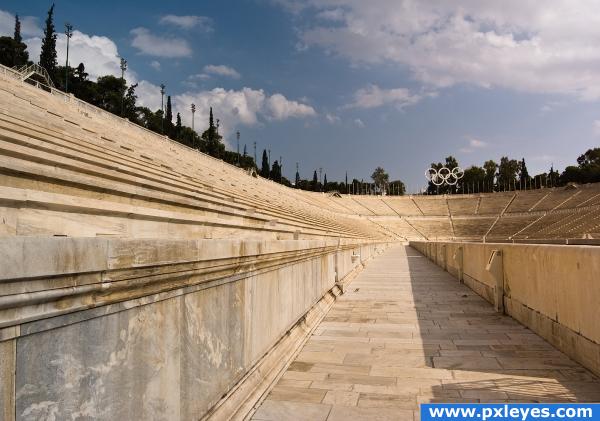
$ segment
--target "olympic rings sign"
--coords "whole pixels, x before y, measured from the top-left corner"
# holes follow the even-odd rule
[[[456,167],[451,170],[444,166],[438,170],[434,168],[430,168],[425,172],[425,176],[427,180],[438,186],[445,184],[453,186],[457,184],[458,180],[464,176],[464,171],[460,167]]]

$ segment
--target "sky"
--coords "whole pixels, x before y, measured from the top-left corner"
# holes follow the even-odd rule
[[[530,175],[547,171],[552,164],[561,171],[587,149],[600,146],[600,0],[507,0],[501,1],[359,0],[244,0],[198,1],[90,2],[58,0],[55,9],[55,26],[60,33],[57,44],[59,64],[65,63],[64,22],[73,24],[75,31],[70,43],[69,61],[72,67],[83,61],[92,79],[105,74],[120,75],[119,56],[128,60],[127,81],[137,84],[138,104],[160,109],[160,86],[162,82],[186,125],[191,125],[190,103],[196,103],[195,127],[200,131],[207,126],[209,106],[213,107],[229,149],[236,150],[235,132],[240,131],[240,144],[253,154],[253,142],[257,143],[259,161],[263,149],[270,149],[272,161],[282,157],[284,175],[293,180],[297,162],[302,178],[310,178],[321,167],[329,180],[368,179],[376,166],[383,166],[392,180],[402,179],[411,193],[426,185],[424,174],[429,165],[453,154],[464,168],[504,156],[526,160]],[[0,35],[13,35],[15,13],[21,17],[22,33],[32,60],[38,61],[44,19],[51,2],[4,0],[0,6]]]

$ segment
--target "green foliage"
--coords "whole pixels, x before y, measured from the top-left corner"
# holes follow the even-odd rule
[[[431,180],[428,184],[427,193],[430,194],[442,194],[455,193],[457,186],[455,185],[450,185],[444,184],[437,187]],[[439,170],[444,166],[451,170],[458,167],[458,162],[455,157],[451,156],[445,157],[445,162],[431,163],[430,167]]]
[[[463,178],[459,180],[458,185],[458,192],[465,194],[474,193],[486,191],[486,172],[483,168],[476,166],[471,166],[464,171]]]
[[[270,178],[274,181],[280,183],[282,179],[281,168],[281,167],[276,159],[272,164],[272,168],[270,174]]]
[[[497,183],[500,190],[504,191],[508,190],[512,190],[516,187],[518,174],[520,168],[520,164],[517,160],[506,157],[502,157],[498,168],[498,172]]]
[[[205,146],[205,152],[211,156],[218,158],[223,158],[225,151],[225,147],[222,141],[222,136],[218,132],[217,128],[214,124],[213,113],[211,106],[209,117],[209,125],[208,129],[203,132],[201,136]]]
[[[560,176],[560,181],[562,185],[570,182],[585,183],[600,182],[600,147],[588,150],[577,158],[578,166],[568,166]]]
[[[389,180],[389,174],[381,167],[377,167],[374,171],[371,176],[379,192],[383,192]]]
[[[262,163],[261,167],[260,176],[264,178],[269,178],[270,174],[269,162],[267,152],[266,150],[263,150],[262,159]]]
[[[173,117],[171,101],[171,97],[169,94],[167,97],[166,114],[165,112],[166,123],[168,124],[172,124]]]
[[[26,52],[27,46],[22,42],[17,42],[14,38],[4,36],[0,38],[0,64],[9,67],[26,64],[28,63],[29,56],[27,50]]]
[[[21,30],[21,25],[20,20],[18,14],[16,14],[15,17],[15,26],[13,39],[18,43],[21,43],[22,41]]]
[[[44,35],[42,40],[39,64],[46,69],[53,79],[56,75],[57,58],[56,45],[56,39],[57,37],[53,21],[54,4],[53,3],[49,10],[45,24]]]
[[[406,190],[405,185],[401,180],[393,180],[395,181],[391,181],[388,185],[388,190],[387,194],[390,195],[395,196],[404,195]]]

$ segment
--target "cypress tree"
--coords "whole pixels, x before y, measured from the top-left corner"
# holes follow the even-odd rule
[[[166,113],[166,118],[167,124],[172,124],[172,116],[173,118],[172,112],[171,97],[169,94],[167,98]]]
[[[180,113],[178,112],[176,116],[176,130],[175,135],[178,141],[179,140],[180,140],[182,132],[182,123]]]
[[[296,171],[295,178],[295,184],[296,188],[298,188],[300,183],[300,176],[298,171]]]
[[[18,14],[15,17],[15,24],[14,35],[14,39],[17,43],[21,43],[22,42],[21,31],[21,25]]]
[[[268,157],[266,149],[264,150],[263,151],[262,158],[262,162],[260,175],[265,178],[269,178],[270,172],[269,166]]]
[[[21,25],[18,14],[15,19],[15,23],[14,38],[6,37],[0,37],[0,63],[6,66],[10,67],[27,64],[29,57],[26,44],[22,42],[21,31]]]
[[[313,191],[318,191],[318,182],[317,171],[315,170],[313,175],[312,186]]]
[[[348,175],[346,170],[345,179],[345,188],[347,194],[348,192]]]
[[[520,166],[520,181],[523,185],[522,186],[523,188],[527,188],[527,184],[528,180],[530,183],[530,179],[524,158],[523,157]]]
[[[327,186],[328,182],[327,181],[327,177],[325,173],[323,181],[323,190],[326,191],[327,191]]]
[[[53,22],[53,14],[55,5],[53,3],[50,9],[49,9],[47,18],[45,22],[46,26],[44,30],[44,37],[42,41],[41,48],[40,59],[39,64],[47,70],[52,78],[55,74],[57,63],[56,40],[57,36],[55,30]]]
[[[281,183],[281,167],[276,159],[273,163],[271,171],[271,179],[276,182]]]
[[[247,148],[246,144],[244,144],[243,155],[244,159],[247,155]]]

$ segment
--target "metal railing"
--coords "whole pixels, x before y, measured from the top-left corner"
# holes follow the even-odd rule
[[[38,75],[42,77],[50,88],[54,88],[54,85],[50,76],[45,68],[36,63],[28,65],[16,66],[13,69],[20,74],[20,78],[23,82],[34,75]]]

